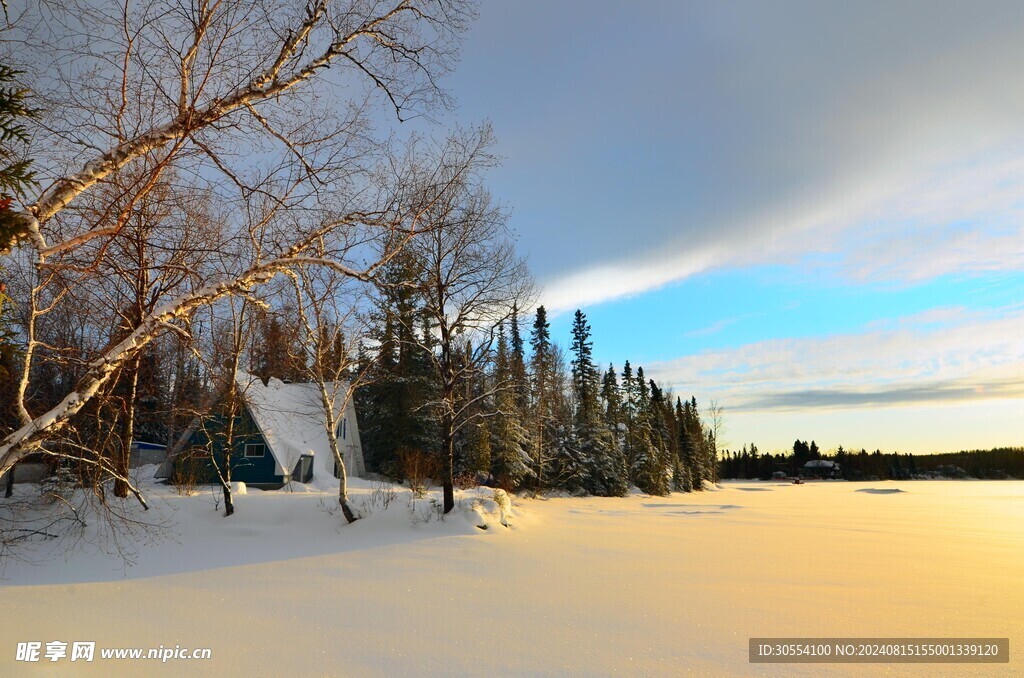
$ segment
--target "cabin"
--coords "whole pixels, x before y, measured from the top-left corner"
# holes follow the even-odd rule
[[[817,459],[806,462],[800,470],[800,476],[804,478],[810,478],[833,479],[841,477],[841,469],[839,464],[834,461]]]
[[[318,383],[286,383],[272,377],[265,383],[256,376],[240,372],[236,380],[244,405],[234,421],[231,457],[231,479],[262,489],[277,489],[290,482],[310,483],[313,479],[338,478],[340,474],[330,444],[325,423],[327,419]],[[200,483],[215,480],[213,461],[221,466],[225,463],[224,436],[228,421],[223,417],[212,415],[194,423],[179,452],[167,459],[156,476],[169,478],[183,459],[199,460],[202,465]],[[365,477],[365,468],[354,404],[345,383],[327,384],[328,399],[333,405],[337,441],[348,475],[358,477]]]

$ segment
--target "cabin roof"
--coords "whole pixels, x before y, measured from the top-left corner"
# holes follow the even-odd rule
[[[275,462],[275,472],[279,475],[290,473],[302,455],[314,456],[314,469],[331,469],[334,461],[326,431],[324,411],[318,383],[285,383],[275,378],[269,379],[266,385],[255,375],[239,372],[236,380],[249,412],[259,429]],[[340,422],[344,416],[347,404],[348,383],[340,382],[327,383],[328,398],[333,404],[335,422]]]

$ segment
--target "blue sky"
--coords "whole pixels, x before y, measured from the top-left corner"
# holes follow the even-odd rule
[[[788,447],[796,437],[816,439],[825,450],[840,445],[917,452],[1024,443],[1024,5],[1017,3],[660,2],[484,0],[479,21],[469,31],[459,67],[446,84],[459,103],[440,123],[493,122],[504,163],[489,178],[494,194],[511,206],[521,249],[535,271],[557,340],[566,345],[571,311],[581,307],[594,325],[595,355],[604,363],[629,359],[681,393],[725,407],[728,443],[736,446],[753,441],[764,450]]]

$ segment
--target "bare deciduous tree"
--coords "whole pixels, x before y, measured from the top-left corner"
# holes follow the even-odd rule
[[[130,372],[142,350],[168,331],[188,336],[190,319],[197,310],[231,296],[243,295],[297,266],[318,266],[352,279],[367,280],[419,229],[423,215],[458,173],[417,176],[415,191],[404,183],[411,177],[378,155],[369,132],[373,100],[380,94],[401,119],[445,99],[436,79],[448,69],[457,37],[474,10],[465,0],[308,0],[160,0],[139,5],[84,2],[42,3],[18,16],[3,48],[23,61],[45,110],[36,129],[32,158],[45,187],[17,213],[21,226],[11,242],[0,243],[2,252],[17,246],[33,276],[22,299],[24,367],[16,403],[22,425],[0,441],[0,474],[62,429],[118,376]],[[171,177],[177,196],[200,190],[213,194],[228,215],[219,240],[207,245],[216,251],[235,239],[246,265],[220,275],[206,269],[180,293],[127,315],[124,329],[84,357],[77,381],[57,402],[38,407],[30,397],[40,344],[39,320],[69,302],[70,276],[75,286],[88,285],[94,272],[103,270],[116,248],[132,244],[131,225],[145,202]],[[382,237],[389,243],[375,260],[359,264],[356,231]]]
[[[726,444],[720,439],[725,430],[723,406],[716,400],[712,399],[709,404],[707,415],[708,420],[707,429],[707,442],[711,475],[713,484],[719,481],[719,444]]]
[[[423,347],[431,358],[438,378],[442,461],[443,507],[445,514],[454,508],[454,445],[457,432],[482,415],[476,403],[495,394],[495,389],[507,386],[493,384],[469,397],[464,397],[462,386],[476,378],[482,382],[494,341],[496,327],[509,319],[516,303],[520,308],[529,304],[533,291],[531,279],[524,262],[517,254],[507,223],[509,213],[494,203],[480,181],[479,172],[490,162],[486,150],[491,142],[490,129],[484,128],[449,140],[472,160],[477,174],[466,174],[435,202],[425,216],[428,229],[413,245],[422,265],[424,310],[432,325],[432,344]]]
[[[301,267],[292,274],[298,312],[302,325],[308,377],[317,390],[322,409],[325,432],[337,471],[339,483],[339,503],[346,520],[351,523],[358,519],[350,504],[348,493],[348,467],[338,439],[339,415],[344,417],[357,387],[362,384],[365,375],[356,368],[355,348],[349,337],[359,337],[357,324],[358,292],[344,287],[338,277],[319,275],[317,270]],[[346,325],[350,331],[345,333]]]

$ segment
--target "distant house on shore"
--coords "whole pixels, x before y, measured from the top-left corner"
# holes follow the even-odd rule
[[[234,422],[234,442],[231,452],[231,479],[265,489],[276,489],[291,481],[309,483],[313,478],[338,477],[339,472],[330,444],[325,423],[327,419],[318,384],[309,383],[286,383],[272,377],[266,384],[253,375],[240,372],[236,380],[244,406]],[[169,478],[183,459],[202,460],[204,470],[202,482],[215,479],[209,451],[218,465],[224,465],[223,435],[227,422],[223,416],[211,415],[195,422],[177,453],[162,465],[157,477]],[[329,398],[333,403],[337,442],[348,474],[358,478],[366,475],[355,409],[351,398],[346,398],[348,384],[333,383],[327,385]]]
[[[829,479],[841,477],[841,467],[836,461],[818,459],[806,462],[800,470],[800,476],[806,478],[816,478]]]

